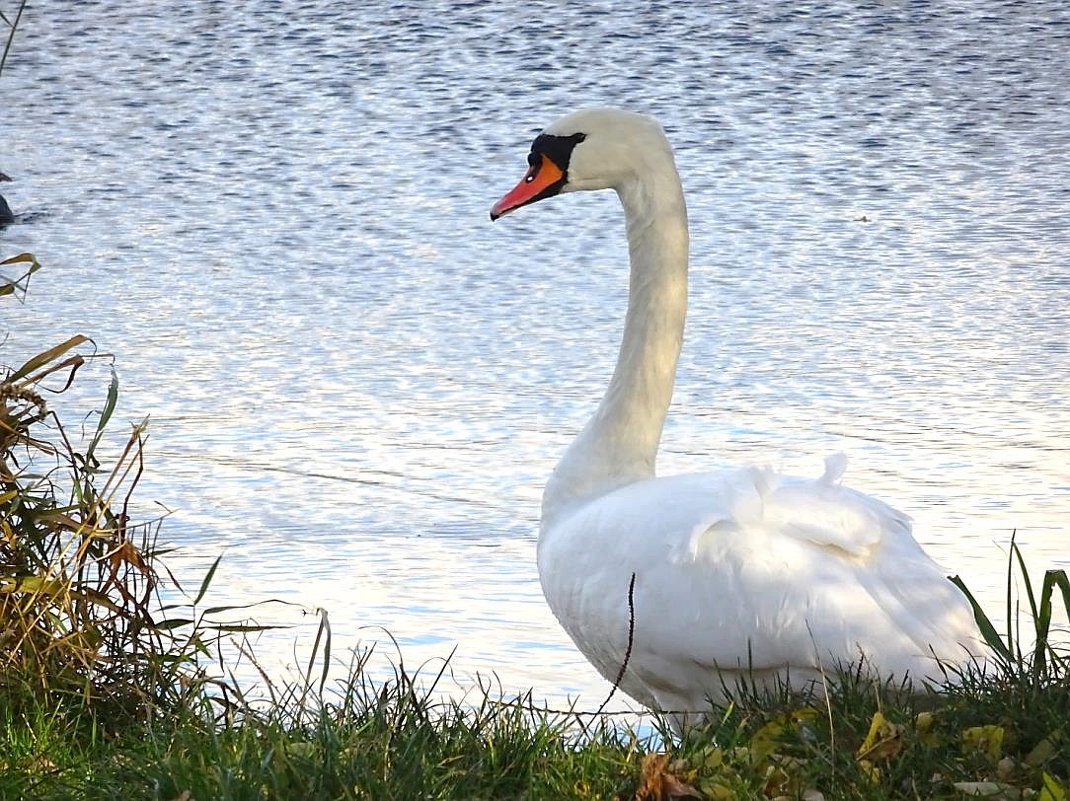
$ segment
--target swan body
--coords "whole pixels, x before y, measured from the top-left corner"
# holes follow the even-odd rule
[[[820,479],[803,479],[754,468],[666,477],[655,476],[655,458],[672,393],[687,307],[688,222],[683,194],[669,142],[656,120],[616,109],[587,109],[559,119],[534,140],[525,177],[491,209],[492,220],[542,198],[565,192],[613,188],[624,206],[631,267],[628,310],[616,369],[602,402],[556,468],[545,489],[538,547],[539,576],[548,605],[578,648],[603,676],[647,707],[676,712],[678,722],[706,711],[737,683],[805,687],[841,666],[860,665],[875,675],[939,681],[951,670],[985,657],[969,602],[913,539],[909,517],[882,502],[839,484],[846,458],[831,456]]]

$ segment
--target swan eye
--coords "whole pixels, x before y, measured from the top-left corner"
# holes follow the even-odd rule
[[[524,178],[525,183],[529,183],[533,181],[537,174],[541,165],[541,156],[533,152],[528,155],[529,170]]]
[[[536,153],[530,153],[528,156],[528,164],[531,165],[528,169],[528,174],[524,175],[524,183],[529,184],[536,179],[534,178],[538,173],[538,168],[542,166],[542,157]]]

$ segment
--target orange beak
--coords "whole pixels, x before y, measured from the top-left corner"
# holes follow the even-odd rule
[[[500,199],[491,209],[490,216],[492,221],[511,212],[520,207],[550,196],[556,193],[564,182],[566,177],[562,169],[551,159],[544,154],[533,154],[534,162],[517,186]]]

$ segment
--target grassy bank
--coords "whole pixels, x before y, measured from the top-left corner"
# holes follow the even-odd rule
[[[916,698],[848,679],[826,706],[798,699],[746,700],[728,709],[709,726],[667,746],[600,722],[584,731],[574,716],[488,702],[471,707],[437,700],[410,677],[371,687],[356,673],[349,682],[318,698],[296,693],[231,717],[210,700],[193,700],[150,719],[107,726],[76,704],[39,703],[14,713],[11,705],[0,705],[0,797],[103,799],[564,799],[965,798],[970,797],[1064,799],[1069,772],[1067,743],[1070,695],[1065,674],[1041,686],[1020,675],[972,685],[937,697]]]
[[[435,690],[442,674],[413,676],[398,668],[392,681],[372,681],[362,654],[345,680],[325,687],[316,672],[257,701],[247,697],[217,669],[220,642],[259,629],[226,607],[205,607],[212,574],[194,579],[182,603],[160,606],[159,588],[173,582],[157,539],[160,523],[132,521],[133,497],[143,470],[144,423],[114,436],[118,383],[106,369],[97,411],[79,410],[68,427],[53,407],[54,399],[86,375],[86,364],[108,364],[86,337],[75,334],[36,354],[10,354],[0,333],[0,394],[0,799],[302,799],[812,799],[1031,798],[1064,801],[1070,776],[1070,662],[1049,635],[1055,609],[1070,606],[1070,583],[1062,571],[1051,571],[1034,587],[1012,547],[1007,597],[1017,585],[1025,631],[997,632],[979,607],[977,613],[1004,666],[988,676],[966,676],[953,688],[923,696],[842,674],[827,701],[791,695],[740,698],[681,740],[662,730],[640,736],[619,717],[539,710],[523,699],[510,702],[473,690],[458,702]],[[0,282],[0,304],[21,297],[39,264],[27,254],[0,263],[11,280]],[[326,660],[325,639],[313,647]]]

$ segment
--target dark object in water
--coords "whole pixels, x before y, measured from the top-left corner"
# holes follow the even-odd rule
[[[6,225],[14,222],[14,215],[6,201],[1,194],[0,197],[0,225]],[[4,173],[0,172],[0,182],[7,181],[11,181],[12,179]]]

